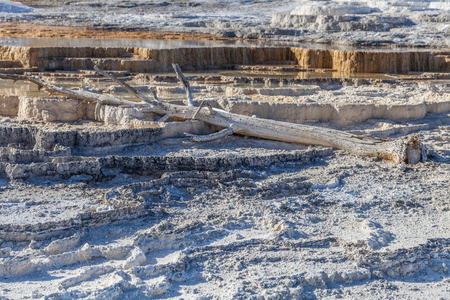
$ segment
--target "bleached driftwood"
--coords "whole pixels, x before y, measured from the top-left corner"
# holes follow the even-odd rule
[[[182,83],[185,89],[186,94],[187,98],[187,105],[190,106],[194,106],[193,102],[193,98],[191,88],[189,82],[182,72],[181,69],[178,64],[172,64],[173,67],[177,75],[177,76]]]
[[[107,73],[102,70],[96,65],[94,67],[95,71],[104,76],[118,83],[123,86],[126,90],[135,96],[142,101],[147,103],[151,105],[153,105],[157,102],[159,102],[160,101],[156,98],[155,102],[148,99],[141,93],[123,81],[120,80],[111,74]]]
[[[31,76],[11,74],[6,74],[0,73],[0,79],[8,79],[16,81],[22,80],[31,82],[37,85],[39,90],[43,89],[51,95],[68,97],[69,98],[87,102],[98,103],[117,106],[122,105],[127,105],[136,106],[140,104],[135,102],[119,99],[115,97],[108,95],[95,93],[82,89],[76,91],[74,90],[68,90],[63,87],[48,83],[40,79]]]
[[[31,81],[52,94],[60,95],[79,100],[111,105],[121,105],[125,104],[133,106],[144,111],[162,115],[161,122],[171,118],[182,120],[196,119],[225,129],[206,136],[193,136],[193,141],[208,141],[234,134],[286,142],[310,145],[323,145],[345,150],[359,155],[375,157],[399,163],[413,164],[426,160],[426,151],[417,135],[408,136],[396,139],[382,139],[356,136],[350,133],[332,129],[251,117],[232,113],[206,105],[194,106],[188,80],[182,73],[178,65],[174,65],[175,70],[186,89],[187,101],[188,105],[180,105],[163,102],[158,100],[153,90],[155,100],[150,100],[133,88],[113,75],[105,72],[96,67],[96,71],[122,85],[128,91],[142,101],[138,102],[126,101],[117,98],[81,90],[75,91],[62,88],[32,77],[21,75],[0,74],[0,78]]]

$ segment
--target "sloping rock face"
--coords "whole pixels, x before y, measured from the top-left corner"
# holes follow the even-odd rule
[[[4,95],[0,96],[0,109],[1,115],[6,116],[11,116],[16,117],[18,112],[19,100],[17,96],[2,96]]]
[[[332,31],[340,32],[351,31],[367,31],[384,32],[399,27],[412,25],[413,21],[405,17],[368,16],[342,15],[306,15],[284,14],[273,14],[271,24],[283,27],[298,28],[311,30]]]
[[[411,71],[446,71],[450,70],[450,66],[447,53],[419,52],[385,52],[363,51],[324,50],[316,50],[297,48],[291,48],[297,62],[301,67],[310,68],[329,68],[340,72],[349,73],[355,72],[370,73],[381,73],[386,72],[395,73],[399,73]]]
[[[449,16],[448,9],[448,2],[442,1],[353,1],[349,2],[333,1],[304,1],[302,5],[287,13],[280,13],[272,15],[272,25],[276,26],[301,29],[306,30],[316,30],[328,32],[369,31],[377,32],[388,31],[395,28],[408,27],[412,27],[421,22],[444,23]]]
[[[42,120],[45,122],[61,121],[66,122],[73,122],[85,117],[86,113],[86,106],[80,109],[76,109],[80,101],[63,98],[38,98],[21,96],[19,102],[17,117],[25,119],[35,119]]]
[[[185,66],[190,68],[197,69],[217,68],[230,67],[234,65],[251,64],[255,64],[267,61],[284,61],[292,59],[292,50],[288,47],[219,47],[215,48],[189,48],[167,49],[157,49],[134,48],[133,50],[139,57],[147,59],[152,59],[158,63],[162,71],[166,71],[172,68],[171,63],[177,63],[181,66]]]
[[[83,47],[32,47],[0,46],[0,60],[15,61],[28,68],[33,67],[48,70],[63,70],[72,71],[82,69],[92,69],[95,63],[107,70],[125,70],[133,72],[166,72],[172,69],[172,63],[177,63],[185,69],[189,70],[200,70],[224,68],[234,68],[238,65],[250,65],[281,61],[290,61],[302,68],[325,68],[347,73],[356,72],[374,73],[385,72],[395,73],[413,71],[450,71],[450,54],[444,51],[440,52],[436,51],[399,52],[389,51],[383,52],[356,50],[320,50],[290,47],[227,47],[193,48],[161,49],[135,48]]]
[[[0,60],[12,61],[21,62],[26,62],[28,65],[29,59],[29,54],[28,47],[10,46],[0,45]]]
[[[450,70],[450,64],[448,60],[448,53],[430,52],[387,52],[332,50],[317,50],[291,47],[263,48],[241,48],[232,47],[228,48],[189,48],[156,50],[139,48],[134,50],[140,57],[154,60],[160,65],[160,69],[165,71],[170,69],[172,62],[195,69],[202,69],[210,67],[221,67],[239,64],[257,64],[272,61],[293,61],[303,68],[327,68],[343,72],[363,72],[368,73],[389,72],[394,73],[412,71],[443,71]]]

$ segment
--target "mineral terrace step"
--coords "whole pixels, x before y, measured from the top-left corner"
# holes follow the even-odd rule
[[[39,70],[36,68],[0,68],[0,73],[9,74],[22,74],[30,72],[36,72]]]
[[[33,76],[45,78],[58,78],[58,80],[71,80],[76,79],[89,78],[93,79],[94,78],[98,79],[105,78],[101,75],[99,75],[96,71],[92,70],[88,70],[66,71],[59,71],[39,72],[36,68],[36,71],[30,72],[25,72],[24,75],[29,76]],[[108,72],[119,78],[125,77],[131,74],[128,70],[120,71],[108,70]]]
[[[23,67],[22,63],[21,63],[17,61],[4,60],[0,60],[0,68],[19,68]]]
[[[448,54],[436,55],[436,57],[443,57],[445,59],[446,71],[449,72],[450,72],[450,53],[446,53]]]
[[[294,65],[240,65],[235,67],[236,70],[250,71],[261,72],[300,72],[311,71],[315,71],[315,69],[310,69],[302,68],[298,66]]]
[[[62,156],[52,158],[48,156],[46,162],[38,162],[29,164],[9,162],[0,162],[0,176],[13,180],[21,179],[25,180],[31,177],[59,177],[63,179],[67,179],[75,175],[83,174],[92,176],[97,180],[101,180],[104,175],[102,171],[109,169],[120,170],[121,173],[130,174],[148,175],[160,172],[174,172],[195,170],[200,171],[206,171],[229,170],[243,167],[247,168],[264,167],[269,167],[275,164],[293,162],[307,164],[332,154],[331,149],[309,149],[305,150],[290,151],[285,153],[261,155],[257,157],[253,155],[234,155],[231,157],[221,157],[215,156],[211,157],[174,156],[147,155],[143,156],[138,156],[108,155],[104,157],[98,157]],[[43,157],[46,153],[41,151],[40,155]],[[7,161],[11,157],[5,157]]]
[[[297,65],[297,61],[295,60],[266,60],[259,63],[262,65]]]
[[[92,70],[79,70],[77,71],[83,75],[80,76],[87,77],[103,77],[103,76],[98,74],[96,71]],[[117,77],[122,77],[130,75],[130,71],[126,70],[109,70],[108,73],[112,74]]]
[[[28,72],[24,73],[24,75],[31,76],[35,76],[64,78],[78,78],[91,77],[89,76],[88,76],[83,73],[76,71],[67,71],[59,72],[55,71],[53,72]]]
[[[88,59],[84,58],[42,58],[39,62],[39,67],[49,71],[54,70],[58,70],[73,71],[83,69],[93,69],[94,65],[98,65],[101,69],[108,70],[114,70],[136,72],[143,73],[157,70],[159,65],[156,61],[149,59],[145,60],[114,58],[97,59],[97,58]]]
[[[104,69],[112,70],[149,71],[167,72],[172,71],[172,64],[177,62],[183,70],[202,70],[223,68],[224,69],[231,68],[236,65],[253,65],[271,62],[295,61],[298,66],[305,69],[314,68],[334,69],[340,72],[347,73],[359,72],[364,73],[403,73],[411,71],[426,72],[445,72],[448,68],[447,51],[371,51],[363,50],[312,49],[295,47],[223,47],[158,49],[138,48],[71,47],[32,47],[0,46],[1,60],[19,60],[26,66],[40,67],[49,70],[59,69],[64,70],[92,69],[94,63],[102,62]]]

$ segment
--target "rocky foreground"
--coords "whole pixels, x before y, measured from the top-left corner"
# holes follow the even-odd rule
[[[413,73],[402,78],[366,79],[277,78],[280,70],[272,65],[258,65],[247,70],[217,71],[213,74],[186,73],[192,84],[196,99],[209,99],[211,105],[224,107],[228,111],[293,122],[298,122],[350,131],[356,135],[395,137],[417,132],[430,149],[427,162],[399,168],[393,163],[352,156],[341,151],[233,136],[220,141],[199,144],[183,137],[183,133],[205,134],[217,129],[206,127],[198,121],[158,123],[159,117],[126,108],[103,106],[99,110],[93,105],[58,97],[48,97],[31,85],[9,82],[3,87],[0,102],[2,110],[0,182],[1,220],[1,288],[6,298],[87,299],[186,298],[292,298],[303,299],[330,298],[442,297],[448,294],[449,226],[450,130],[448,80],[440,79],[445,73]],[[174,75],[137,74],[116,70],[116,74],[150,97],[148,86],[154,86],[161,100],[178,102],[184,98],[184,91],[178,85]],[[124,90],[87,71],[40,72],[40,78],[58,83],[102,88],[123,98]]]
[[[235,135],[205,143],[194,143],[185,133],[200,135],[220,130],[196,120],[161,120],[161,116],[124,106],[99,105],[64,97],[51,96],[29,83],[0,79],[0,297],[6,299],[335,299],[447,299],[450,294],[450,96],[448,38],[449,8],[445,1],[374,2],[292,1],[44,1],[26,0],[21,4],[0,0],[0,19],[10,22],[0,24],[0,73],[8,75],[24,74],[75,90],[82,89],[133,101],[125,89],[92,71],[95,63],[151,98],[154,90],[161,100],[181,105],[186,97],[170,64],[179,63],[191,84],[195,106],[206,100],[213,107],[240,114],[347,131],[356,137],[394,138],[417,133],[428,149],[427,161],[409,166],[357,156],[331,148],[283,143]],[[82,47],[64,45],[28,45],[13,37],[38,35],[48,37],[126,37],[125,29],[152,30],[151,37],[202,39],[225,39],[229,37],[259,37],[333,44],[329,47],[290,45],[257,45],[185,47],[161,47],[118,45],[96,46],[88,42]],[[417,46],[413,49],[337,48],[335,44]],[[150,38],[138,30],[129,34],[129,38]],[[30,22],[42,24],[31,29],[24,26]],[[54,27],[50,24],[87,27]]]

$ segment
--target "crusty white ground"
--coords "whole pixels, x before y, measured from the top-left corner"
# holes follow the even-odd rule
[[[23,218],[24,214],[33,214],[35,208],[42,208],[42,213],[57,216],[70,212],[101,211],[106,198],[111,197],[111,188],[168,178],[171,184],[135,191],[146,201],[149,214],[101,225],[69,229],[41,240],[17,242],[5,241],[1,244],[0,290],[7,299],[31,298],[64,299],[133,299],[140,298],[229,299],[233,298],[306,299],[346,299],[427,298],[444,299],[449,295],[450,233],[450,210],[448,182],[450,178],[450,139],[449,114],[441,114],[439,125],[430,118],[415,123],[429,123],[430,128],[419,132],[434,149],[430,154],[430,160],[403,170],[390,163],[357,157],[340,151],[309,164],[290,162],[263,168],[239,169],[209,173],[192,171],[170,172],[154,177],[145,177],[116,173],[117,177],[107,182],[92,184],[81,176],[65,181],[47,182],[36,179],[23,182],[3,182],[0,192],[2,206],[14,212],[23,224],[34,224],[33,218]],[[231,157],[249,154],[254,146],[259,152],[295,151],[296,145],[231,137],[222,141],[200,144],[174,139],[160,142],[154,146],[154,154],[167,155],[174,153],[200,153],[205,156],[219,154]],[[43,222],[52,220],[41,215]],[[30,207],[25,213],[20,207]]]
[[[262,168],[219,169],[213,172],[183,171],[141,176],[108,169],[108,174],[117,176],[108,181],[93,183],[90,176],[74,176],[67,180],[35,178],[24,182],[0,180],[1,225],[24,225],[23,232],[9,232],[0,243],[0,296],[9,299],[140,299],[151,298],[218,299],[446,299],[450,297],[450,196],[450,115],[445,112],[416,120],[370,119],[363,123],[341,125],[328,122],[320,125],[383,137],[392,137],[417,132],[432,149],[428,161],[405,169],[398,168],[391,163],[353,156],[340,151],[307,163],[296,162],[278,163]],[[289,1],[197,1],[190,5],[186,2],[133,1],[77,1],[61,6],[42,1],[32,13],[22,15],[9,11],[1,15],[4,19],[54,24],[189,31],[252,37],[269,37],[325,42],[329,40],[352,44],[385,40],[400,45],[447,45],[448,29],[445,25],[446,13],[436,13],[437,22],[421,21],[421,12],[414,13],[416,25],[387,32],[350,32],[305,31],[301,28],[290,28],[303,34],[297,37],[279,33],[269,24],[273,13],[290,13],[300,4]],[[303,96],[293,88],[284,90],[287,102],[293,101],[287,94],[321,104],[348,99],[357,104],[372,101],[386,104],[423,103],[429,100],[443,103],[448,101],[448,86],[440,85],[435,89],[421,83],[408,86],[340,87]],[[305,147],[238,137],[198,145],[183,139],[170,139],[136,150],[135,155],[145,150],[153,155],[214,157],[223,156],[231,159],[244,155],[254,157],[306,150]],[[90,213],[113,212],[137,199],[146,202],[145,214],[130,215],[118,221],[63,225],[65,219],[76,220]],[[264,101],[279,101],[264,90],[258,89],[258,97]],[[224,90],[225,97],[243,97],[245,90]],[[37,232],[53,221],[56,227]],[[248,96],[247,102],[259,101]],[[274,34],[261,30],[274,29]]]
[[[29,22],[52,25],[82,26],[103,28],[140,29],[156,31],[208,33],[231,37],[259,38],[294,41],[356,45],[419,46],[450,47],[450,28],[448,24],[450,17],[448,1],[365,1],[322,1],[254,0],[246,1],[208,0],[184,1],[110,0],[76,1],[70,0],[56,1],[26,1],[34,10],[22,13],[16,4],[0,4],[0,17],[5,21]],[[359,22],[368,24],[364,30],[353,29],[352,21],[348,21],[346,27],[330,19],[343,16],[342,22],[348,17],[356,16],[362,18]],[[295,19],[289,19],[291,15],[299,15],[309,19],[305,22],[299,22]],[[355,10],[357,6],[365,9]]]

